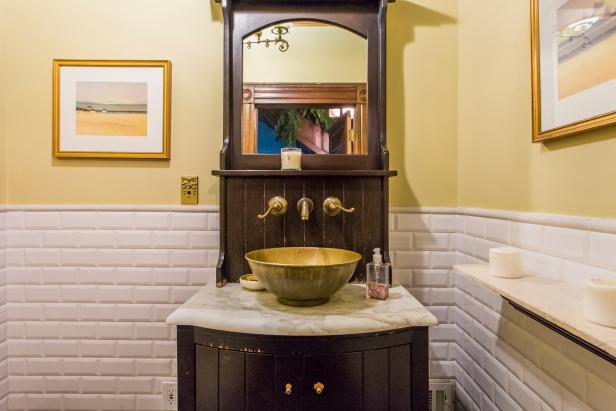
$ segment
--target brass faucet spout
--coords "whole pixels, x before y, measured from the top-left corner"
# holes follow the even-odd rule
[[[302,204],[301,211],[301,220],[303,221],[307,221],[309,218],[310,212],[308,208],[308,204],[307,202],[303,202]]]
[[[300,212],[301,220],[305,222],[309,220],[311,214],[314,208],[314,204],[312,200],[308,198],[304,197],[304,198],[300,199],[297,204],[298,211]]]

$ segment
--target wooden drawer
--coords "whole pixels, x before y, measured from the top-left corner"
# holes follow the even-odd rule
[[[281,355],[246,353],[196,345],[196,397],[197,411],[277,410],[286,411],[351,409],[356,410],[411,410],[411,369],[409,345],[371,351],[317,355]]]

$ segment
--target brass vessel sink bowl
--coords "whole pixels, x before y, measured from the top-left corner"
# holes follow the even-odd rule
[[[340,249],[308,247],[286,247],[257,250],[247,253],[245,257],[253,272],[267,290],[276,296],[279,302],[285,305],[305,307],[320,305],[329,301],[330,296],[342,288],[350,280],[362,256],[356,252]]]

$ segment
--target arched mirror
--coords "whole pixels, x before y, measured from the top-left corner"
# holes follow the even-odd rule
[[[241,148],[243,155],[264,155],[279,154],[281,149],[287,147],[299,147],[305,155],[351,155],[364,156],[368,154],[368,46],[365,38],[341,27],[318,21],[299,20],[282,22],[269,25],[244,37],[242,41],[243,78]]]

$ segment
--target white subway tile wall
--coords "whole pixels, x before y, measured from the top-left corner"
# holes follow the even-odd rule
[[[214,212],[148,211],[7,211],[6,216],[7,226],[8,286],[2,285],[2,318],[4,322],[4,295],[7,295],[7,311],[10,321],[2,323],[2,335],[8,334],[8,350],[6,337],[2,337],[4,374],[2,393],[9,392],[8,410],[54,409],[63,410],[161,410],[161,381],[175,379],[176,365],[175,330],[165,324],[166,317],[203,285],[215,278],[215,266],[218,256],[218,214]],[[2,246],[0,262],[4,263],[4,250]]]
[[[406,213],[399,209],[390,214],[390,241],[390,254],[393,258],[393,283],[403,285],[437,317],[439,325],[430,329],[430,369],[432,378],[455,378],[455,356],[456,328],[452,311],[455,306],[455,282],[452,273],[452,268],[456,261],[456,254],[453,247],[452,240],[456,232],[456,216],[452,214]]]
[[[0,410],[6,410],[8,406],[9,380],[8,375],[8,352],[7,329],[7,321],[6,288],[7,272],[6,265],[7,260],[6,255],[7,238],[6,233],[6,214],[4,209],[0,208]]]
[[[461,294],[453,310],[458,333],[455,348],[457,395],[460,408],[467,410],[593,410],[608,411],[613,410],[616,403],[616,367],[533,320],[517,312],[493,292],[462,273],[456,271],[457,293]]]
[[[458,330],[456,349],[458,407],[468,410],[589,410],[612,411],[616,402],[616,367],[531,319],[514,310],[496,294],[464,274],[454,271],[456,282],[456,307],[452,308]],[[597,220],[524,215],[514,213],[496,216],[468,216],[461,213],[458,217],[458,231],[453,240],[459,263],[474,263],[488,261],[487,250],[492,246],[513,246],[522,249],[525,269],[536,275],[550,277],[581,286],[587,278],[595,277],[616,279],[614,260],[616,253],[616,236],[610,223],[599,224]],[[593,228],[604,229],[609,232],[595,232]]]
[[[6,251],[0,230],[1,315],[0,411],[8,396],[8,410],[56,409],[61,410],[161,410],[161,381],[175,378],[175,330],[164,323],[165,318],[204,284],[214,279],[218,254],[219,218],[214,210],[183,211],[176,208],[136,211],[108,206],[105,210],[47,209],[42,210],[12,208],[0,216],[0,225],[6,221]],[[615,402],[616,370],[610,365],[511,310],[497,295],[452,271],[453,264],[485,261],[492,246],[511,245],[523,248],[526,268],[580,285],[586,277],[614,277],[615,225],[609,221],[475,210],[393,210],[390,215],[391,255],[394,266],[394,281],[405,286],[434,313],[441,323],[430,330],[430,365],[432,378],[457,378],[459,409],[552,409],[556,410],[599,409]]]
[[[489,248],[503,246],[512,246],[522,250],[525,269],[539,276],[551,277],[577,285],[583,285],[585,280],[592,277],[616,279],[616,232],[610,220],[585,219],[573,217],[539,215],[501,212],[498,218],[458,214],[458,229],[453,241],[455,250],[466,256],[466,260],[476,262],[487,261]],[[601,228],[608,232],[593,231]]]

